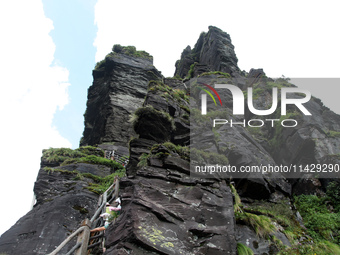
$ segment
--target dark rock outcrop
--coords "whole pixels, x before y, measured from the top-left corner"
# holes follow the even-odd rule
[[[247,77],[247,87],[251,86],[252,88],[254,84],[258,83],[265,74],[263,70],[264,69],[254,69],[252,68],[249,72],[249,73]],[[244,90],[246,89],[244,88],[243,88]]]
[[[121,193],[123,201],[124,213],[114,225],[108,229],[106,242],[108,247],[107,254],[116,254],[124,252],[135,254],[147,254],[153,252],[160,254],[236,254],[236,244],[234,232],[233,200],[229,187],[225,181],[216,182],[197,179],[190,177],[189,161],[174,151],[172,147],[166,144],[159,144],[170,140],[178,146],[182,146],[189,142],[185,139],[181,140],[177,136],[188,137],[190,130],[187,121],[183,117],[187,113],[186,109],[187,101],[180,97],[176,99],[176,91],[164,84],[151,84],[142,109],[150,115],[147,119],[142,115],[136,120],[135,127],[141,124],[149,128],[151,135],[145,136],[145,130],[135,129],[140,138],[132,140],[130,144],[130,156],[132,160],[129,165],[127,171],[129,178],[121,181]],[[177,125],[176,129],[167,128],[167,134],[154,131],[149,124],[155,123],[159,112],[169,115]],[[137,164],[145,154],[149,155],[145,165]],[[167,98],[164,98],[163,89],[167,89]],[[149,112],[148,108],[155,109]],[[162,123],[161,119],[156,123]]]
[[[236,238],[238,242],[245,244],[249,247],[254,251],[254,254],[275,254],[278,252],[278,248],[269,241],[256,235],[252,229],[247,226],[243,225],[237,225],[236,228]],[[281,240],[284,245],[289,246],[291,245],[289,241],[286,236],[282,233],[278,231],[278,232],[274,233],[275,237],[280,240]]]
[[[135,55],[129,55],[121,53],[113,52],[106,56],[105,60],[97,66],[93,73],[94,83],[88,90],[88,95],[87,108],[84,117],[85,128],[80,145],[91,145],[100,144],[108,142],[120,145],[127,146],[128,142],[134,133],[129,122],[131,116],[143,103],[146,94],[148,82],[163,77],[160,73],[153,65],[152,58],[146,58]]]
[[[186,47],[181,55],[181,59],[176,62],[176,67],[175,76],[177,75],[182,78],[185,78],[187,76],[190,69],[193,64],[197,63],[197,67],[194,73],[195,76],[203,72],[212,71],[219,71],[231,74],[231,75],[236,76],[241,73],[241,72],[237,64],[238,60],[234,50],[234,46],[231,42],[230,35],[216,27],[210,25],[208,33],[202,32],[198,40],[195,45],[194,49],[191,50],[190,46]]]
[[[37,201],[32,210],[24,216],[11,228],[0,237],[0,252],[10,255],[25,254],[39,254],[44,255],[51,252],[71,233],[78,228],[83,220],[91,217],[97,208],[98,195],[86,189],[88,183],[94,180],[86,178],[80,180],[75,180],[76,175],[68,171],[49,171],[44,170],[45,165],[42,163],[34,188]],[[78,172],[82,171],[96,173],[100,175],[107,171],[102,171],[95,166],[83,164],[77,167]],[[74,243],[69,243],[65,249],[73,247]]]

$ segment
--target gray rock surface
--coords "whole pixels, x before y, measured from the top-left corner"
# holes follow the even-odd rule
[[[236,228],[236,238],[237,242],[243,243],[253,250],[254,254],[255,255],[272,254],[276,254],[278,251],[277,247],[274,245],[269,241],[263,238],[261,238],[254,233],[254,231],[247,226],[243,225],[237,225]],[[283,245],[290,246],[291,246],[290,242],[284,234],[278,231],[273,235],[279,240],[282,241]]]
[[[194,71],[195,76],[203,72],[210,71],[219,71],[231,74],[234,76],[238,76],[241,72],[237,64],[238,60],[234,50],[234,46],[231,41],[230,35],[216,27],[210,25],[208,33],[202,32],[192,51],[189,45],[181,54],[181,59],[176,62],[176,67],[175,76],[177,75],[182,78],[185,78],[188,74],[191,64],[198,63],[195,73]]]
[[[104,143],[115,143],[115,145],[120,145],[127,146],[129,140],[135,134],[129,121],[136,109],[142,106],[147,89],[148,81],[161,78],[162,76],[158,70],[152,65],[152,60],[119,53],[111,53],[106,56],[105,61],[99,68],[93,71],[93,75],[94,79],[93,84],[88,90],[87,108],[85,114],[85,127],[82,140],[79,145],[92,145]]]
[[[116,223],[109,228],[106,237],[108,249],[107,254],[116,254],[125,251],[134,254],[145,254],[153,252],[160,254],[236,254],[236,244],[234,234],[234,223],[232,194],[225,181],[216,182],[197,179],[190,177],[189,163],[188,159],[184,159],[179,155],[165,146],[158,146],[157,150],[153,145],[167,141],[165,138],[181,146],[188,142],[184,139],[181,144],[176,137],[180,135],[187,137],[190,131],[189,127],[182,118],[186,111],[182,108],[188,103],[184,100],[175,99],[173,92],[169,93],[167,98],[162,97],[163,91],[150,88],[144,103],[144,107],[151,106],[156,110],[169,114],[176,123],[180,123],[176,129],[164,129],[160,132],[148,123],[162,123],[156,118],[159,113],[155,112],[155,117],[149,115],[146,119],[142,115],[138,118],[136,126],[141,122],[149,131],[151,135],[145,135],[145,130],[135,129],[140,138],[130,141],[130,163],[127,169],[128,178],[121,182],[121,194],[123,202],[124,212]],[[137,164],[143,153],[155,155],[148,158],[147,165],[142,166]]]
[[[94,182],[90,179],[74,180],[76,176],[69,173],[55,172],[49,173],[41,168],[38,175],[34,188],[37,201],[32,210],[24,216],[11,228],[0,237],[0,251],[8,255],[34,255],[39,254],[44,255],[51,252],[70,234],[79,227],[82,221],[86,218],[90,218],[96,209],[98,199],[98,195],[86,189],[88,182]],[[64,249],[69,249],[75,244],[71,242]],[[81,171],[84,166],[81,166],[76,170]]]

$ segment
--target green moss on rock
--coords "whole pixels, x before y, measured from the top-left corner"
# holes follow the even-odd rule
[[[125,54],[134,57],[146,59],[152,61],[153,59],[153,57],[148,53],[144,51],[136,50],[136,47],[134,46],[122,46],[119,44],[115,44],[112,49],[113,52],[118,53]]]
[[[218,79],[219,78],[231,78],[231,75],[229,73],[225,73],[220,71],[211,71],[209,72],[205,72],[199,75],[198,77],[200,77],[210,75],[219,75]]]

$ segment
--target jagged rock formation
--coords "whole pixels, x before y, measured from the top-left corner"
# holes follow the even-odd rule
[[[44,151],[41,161],[41,165],[34,188],[34,192],[36,197],[36,203],[31,211],[24,216],[10,229],[1,236],[0,243],[0,252],[5,252],[5,254],[46,254],[50,252],[57,246],[71,233],[78,228],[81,222],[86,218],[90,218],[97,208],[98,195],[89,189],[91,183],[95,182],[91,176],[104,176],[109,175],[112,171],[110,167],[85,163],[73,163],[63,166],[59,165],[65,160],[73,157],[71,155],[67,156],[68,152],[72,150],[61,149],[50,155],[51,149]],[[71,247],[75,244],[70,243],[67,247]],[[93,175],[81,175],[81,174],[91,173]],[[78,157],[85,154],[77,153]],[[97,154],[96,150],[93,154]]]
[[[154,251],[163,254],[236,254],[236,244],[234,232],[234,222],[232,210],[232,196],[229,187],[224,180],[217,182],[190,178],[188,155],[183,146],[189,143],[188,98],[183,91],[175,90],[166,84],[171,84],[171,80],[165,80],[165,85],[161,82],[150,83],[148,93],[142,108],[137,111],[134,126],[135,130],[139,137],[130,142],[130,162],[127,172],[129,179],[124,180],[121,184],[121,192],[122,198],[125,202],[125,213],[114,226],[108,231],[107,238],[108,254],[116,254],[127,250],[131,253],[142,254]],[[141,165],[141,158],[145,159]],[[141,129],[141,124],[146,129]],[[158,125],[154,125],[157,119]]]
[[[158,70],[153,65],[152,57],[147,54],[138,54],[141,52],[137,51],[131,45],[128,52],[119,47],[115,47],[116,52],[114,51],[107,55],[105,59],[99,63],[93,73],[94,83],[88,90],[88,97],[86,113],[84,115],[85,121],[85,127],[82,140],[79,145],[92,145],[106,143],[113,143],[127,147],[128,142],[134,133],[129,122],[131,116],[143,103],[147,87],[149,81],[161,78],[162,76]]]
[[[176,67],[175,76],[178,75],[179,77],[184,78],[188,75],[191,66],[197,63],[193,72],[193,76],[196,76],[201,73],[209,71],[219,71],[231,74],[234,76],[238,76],[241,72],[237,64],[238,60],[235,53],[233,44],[231,43],[231,39],[229,35],[218,28],[210,25],[208,33],[202,32],[195,46],[191,51],[191,46],[187,46],[182,53],[181,59],[176,62]]]
[[[93,71],[94,83],[89,89],[84,134],[80,145],[98,145],[98,149],[91,148],[87,155],[72,154],[72,159],[43,157],[35,188],[37,203],[32,210],[0,238],[0,252],[11,254],[46,254],[78,227],[81,220],[91,215],[97,203],[98,194],[94,193],[92,181],[118,171],[109,165],[99,164],[100,160],[91,158],[82,159],[78,157],[103,156],[103,149],[125,151],[129,148],[129,163],[120,184],[123,211],[117,221],[105,231],[107,254],[237,254],[237,247],[244,245],[251,248],[255,254],[274,254],[297,241],[311,243],[312,239],[307,233],[300,215],[292,203],[292,195],[324,193],[331,179],[319,179],[310,175],[299,175],[293,180],[280,173],[264,174],[216,175],[206,178],[191,174],[190,158],[202,164],[221,162],[237,167],[260,165],[303,165],[307,163],[340,164],[340,117],[324,106],[320,100],[313,98],[305,105],[313,116],[305,116],[292,106],[287,108],[287,116],[281,117],[280,106],[269,116],[256,116],[245,106],[245,115],[233,115],[233,95],[227,90],[218,90],[223,105],[215,104],[211,98],[207,99],[208,115],[202,116],[200,110],[203,84],[233,84],[247,94],[247,88],[252,86],[254,108],[261,110],[270,108],[272,104],[272,88],[295,87],[285,79],[273,79],[266,77],[263,69],[251,69],[247,75],[237,67],[237,58],[229,35],[212,25],[207,33],[202,33],[193,50],[188,45],[177,62],[175,76],[183,78],[165,79],[152,64],[152,57],[131,47],[114,46],[113,50]],[[279,119],[273,126],[253,127],[239,124],[232,127],[225,125],[213,128],[211,123],[215,118],[232,120],[239,123],[251,120]],[[297,119],[297,127],[283,128],[278,124],[285,118]],[[294,98],[303,97],[297,93]],[[42,222],[44,217],[49,219]]]

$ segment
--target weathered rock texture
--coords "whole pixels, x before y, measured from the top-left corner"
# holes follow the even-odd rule
[[[124,204],[124,213],[117,223],[107,230],[107,254],[129,253],[140,254],[155,252],[159,254],[236,254],[236,243],[234,231],[233,201],[229,186],[224,180],[217,182],[191,178],[188,158],[184,159],[177,153],[165,145],[159,144],[170,141],[180,146],[187,145],[190,131],[187,117],[188,101],[180,97],[176,97],[176,91],[164,84],[151,84],[142,109],[147,115],[140,114],[134,125],[136,132],[140,138],[132,140],[130,144],[130,163],[127,170],[128,178],[121,182],[121,193]],[[166,114],[171,118],[176,127],[163,128],[161,113]],[[145,165],[138,165],[143,154],[149,154],[148,160]],[[139,129],[140,125],[146,126],[147,131]],[[153,125],[158,120],[159,125]],[[167,92],[162,91],[166,88]]]
[[[87,107],[85,115],[85,127],[82,140],[79,145],[91,145],[100,144],[108,142],[127,146],[130,139],[134,134],[129,121],[131,116],[143,103],[147,88],[148,82],[162,77],[158,70],[153,66],[152,59],[145,58],[127,55],[122,53],[112,52],[106,56],[105,60],[93,71],[93,84],[88,90],[88,96]]]
[[[36,196],[36,203],[31,211],[24,216],[11,228],[0,237],[0,252],[16,255],[19,254],[46,254],[51,252],[71,233],[79,227],[82,221],[86,218],[90,218],[97,208],[98,195],[86,189],[89,182],[93,182],[93,179],[86,178],[79,180],[75,179],[76,175],[66,171],[61,171],[47,172],[44,167],[52,165],[42,160],[41,165],[34,188],[34,192]],[[108,174],[111,172],[107,168],[90,164],[81,164],[77,166],[58,167],[60,169],[72,168],[82,173],[91,173],[99,175]],[[65,249],[73,247],[74,243],[70,243]],[[58,164],[53,164],[56,168]]]
[[[197,63],[194,70],[194,74],[195,76],[203,72],[210,71],[220,71],[231,74],[235,76],[241,72],[237,64],[238,60],[234,50],[234,46],[231,42],[230,35],[216,27],[210,25],[208,33],[202,32],[192,51],[189,45],[182,53],[181,59],[176,62],[176,69],[175,74],[182,78],[186,77],[190,69],[191,65]]]

